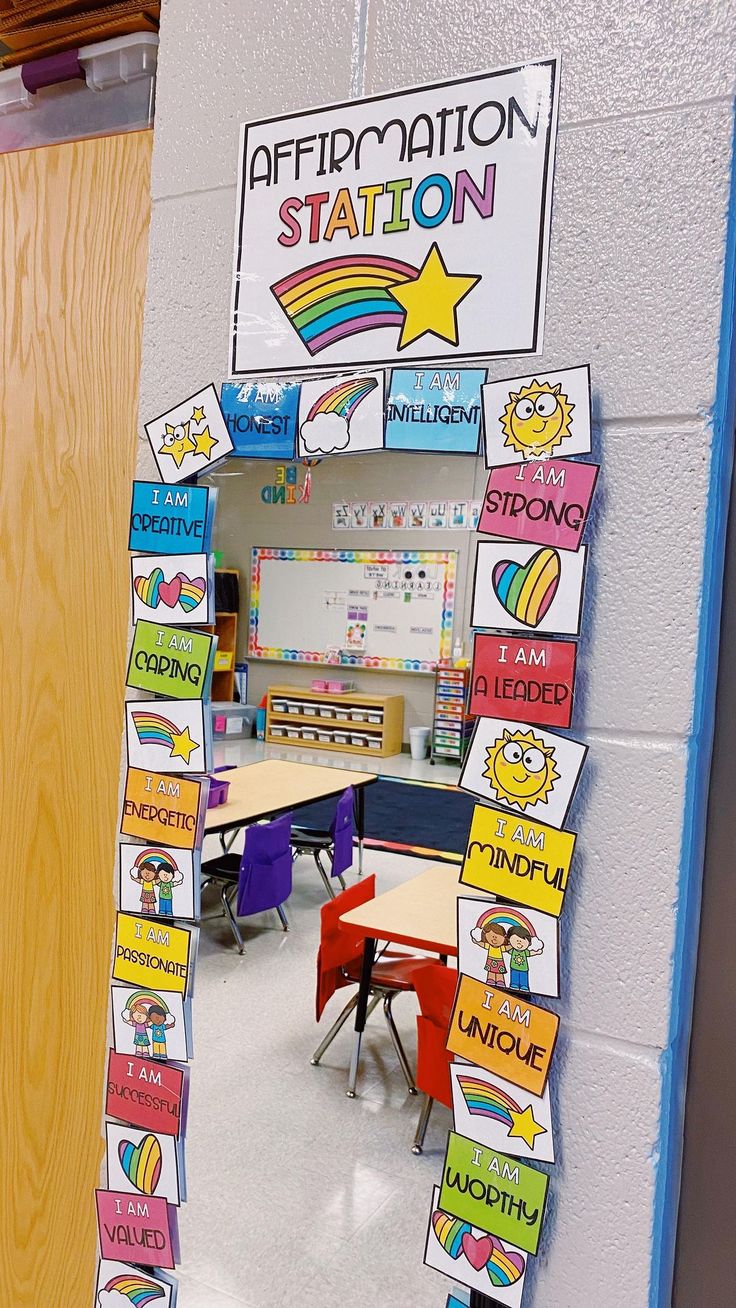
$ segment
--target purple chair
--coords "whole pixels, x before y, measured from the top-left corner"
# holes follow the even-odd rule
[[[351,868],[353,863],[354,813],[354,789],[348,786],[338,800],[333,820],[328,831],[309,828],[294,827],[292,831],[291,842],[295,856],[304,853],[312,853],[330,899],[336,895],[331,884],[331,878],[338,878],[343,891],[346,887],[343,873]],[[328,854],[330,861],[329,877],[322,860],[322,854]]]
[[[284,931],[288,930],[288,921],[283,906],[292,891],[291,816],[287,814],[273,821],[247,827],[243,855],[225,854],[202,864],[202,887],[214,882],[221,886],[221,899],[240,953],[244,952],[244,944],[232,905],[233,899],[237,893],[236,914],[241,917],[273,909],[277,911]]]

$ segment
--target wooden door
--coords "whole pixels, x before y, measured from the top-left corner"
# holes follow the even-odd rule
[[[144,132],[0,156],[0,253],[2,258],[0,400],[0,875],[3,887],[0,914],[0,1303],[18,1308],[88,1304],[92,1301],[95,1251],[94,1196],[103,1149],[100,1133],[113,916],[113,881],[129,578],[126,531],[136,440],[137,396],[149,218],[151,132]]]

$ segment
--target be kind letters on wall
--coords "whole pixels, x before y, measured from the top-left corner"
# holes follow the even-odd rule
[[[242,128],[233,295],[231,376],[371,366],[385,362],[479,357],[535,352],[541,349],[557,113],[558,75],[556,59],[543,59],[477,76],[248,124]]]

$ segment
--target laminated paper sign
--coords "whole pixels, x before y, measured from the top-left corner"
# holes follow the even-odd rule
[[[154,556],[140,556],[131,558],[132,619],[161,617],[170,625],[203,625],[214,623],[214,577],[211,556],[203,553],[171,555],[165,558]]]
[[[137,1196],[121,1191],[96,1190],[98,1234],[101,1254],[104,1259],[130,1260],[147,1267],[173,1268],[179,1261],[179,1242],[176,1209],[163,1198]]]
[[[453,1054],[499,1075],[504,1079],[537,1095],[544,1093],[557,1038],[559,1023],[559,1016],[497,987],[490,987],[470,977],[461,975],[451,1018],[447,1047]]]
[[[512,812],[558,827],[563,827],[589,748],[579,742],[524,723],[494,718],[479,718],[476,723],[459,781],[460,788]]]
[[[126,680],[126,686],[173,699],[189,700],[206,698],[210,688],[217,638],[209,634],[160,625],[151,621],[138,620],[135,625]]]
[[[131,1056],[110,1049],[108,1057],[105,1109],[106,1115],[154,1133],[182,1137],[186,1128],[186,1112],[188,1100],[188,1069],[169,1063],[155,1062],[148,1057]]]
[[[126,702],[126,737],[128,765],[140,768],[166,768],[167,772],[196,774],[208,771],[212,765],[212,719],[210,705],[200,700],[157,700]]]
[[[460,880],[463,884],[559,917],[562,910],[577,837],[575,833],[549,827],[520,816],[512,816],[482,805],[475,805]]]
[[[298,457],[306,458],[358,453],[384,449],[384,373],[359,373],[340,377],[330,377],[302,383],[299,405]]]
[[[119,905],[122,911],[156,916],[197,919],[199,915],[200,851],[188,851],[162,845],[143,845],[128,843],[119,843]]]
[[[191,1054],[190,1023],[190,1004],[178,992],[112,984],[111,989],[111,1000],[114,1050],[118,1053],[149,1060],[152,1071],[170,1059],[181,1063],[189,1061]]]
[[[215,386],[211,384],[145,424],[145,429],[162,482],[176,484],[210,470],[233,451],[233,442],[218,400]]]
[[[558,93],[558,62],[551,57],[475,76],[244,124],[241,137],[233,287],[231,376],[362,368],[395,361],[464,359],[539,352],[542,342]]]
[[[482,389],[486,466],[517,464],[527,459],[548,459],[590,453],[591,447],[590,368],[586,365],[551,373],[541,372],[486,384]]]
[[[197,939],[197,928],[178,927],[157,920],[118,913],[116,920],[116,933],[113,972],[114,979],[142,987],[159,986],[183,994],[189,990]]]
[[[552,546],[575,551],[580,546],[600,467],[594,464],[561,459],[548,459],[495,467],[491,469],[478,527],[479,531],[516,540]]]
[[[125,1308],[138,1304],[142,1308],[173,1308],[176,1301],[177,1282],[159,1269],[154,1273],[148,1270],[144,1272],[139,1268],[112,1259],[103,1259],[99,1261],[94,1308]]]
[[[233,456],[238,457],[257,458],[288,462],[294,458],[297,432],[298,407],[300,388],[299,383],[268,379],[240,382],[225,382],[221,388],[221,403],[226,423],[234,443]]]
[[[106,1162],[108,1187],[129,1194],[161,1197],[177,1207],[186,1198],[186,1190],[180,1175],[181,1146],[173,1136],[135,1129],[131,1126],[108,1122],[106,1126]]]
[[[203,830],[209,781],[205,780],[170,776],[128,767],[120,831],[124,835],[139,838],[149,843],[160,841],[176,848],[195,850],[199,845]]]
[[[477,632],[474,642],[469,714],[485,717],[502,717],[512,711],[524,717],[526,722],[552,727],[569,728],[572,716],[577,647],[575,642],[498,636]]]
[[[448,1138],[439,1203],[442,1210],[514,1244],[532,1255],[537,1253],[545,1209],[549,1179],[546,1174],[518,1160],[478,1144],[474,1141],[451,1131]]]
[[[513,903],[490,903],[486,900],[460,896],[457,901],[458,970],[462,973],[520,994],[558,997],[560,993],[559,958],[559,923],[557,918],[538,911],[532,912]]]
[[[508,1308],[521,1308],[527,1267],[527,1257],[523,1251],[509,1242],[490,1235],[483,1229],[443,1211],[440,1205],[440,1187],[434,1187],[432,1205],[426,1240],[424,1261],[426,1265],[442,1273],[451,1279],[485,1295],[490,1303]],[[454,1294],[447,1298],[446,1308],[467,1308],[467,1299],[462,1300]]]
[[[157,482],[135,482],[133,487],[128,548],[132,551],[162,555],[178,554],[186,550],[206,553],[210,547],[218,491],[207,487],[191,486],[174,488]]]
[[[549,1086],[541,1097],[519,1088],[482,1068],[457,1062],[450,1065],[453,1113],[455,1129],[462,1135],[511,1155],[551,1163],[555,1161]]]
[[[531,635],[552,633],[573,636],[580,635],[587,547],[583,546],[576,552],[504,541],[479,541],[476,556],[471,624],[475,628],[488,628]]]
[[[480,387],[487,377],[484,369],[412,369],[393,369],[386,412],[386,448],[417,452],[478,454],[481,410]]]

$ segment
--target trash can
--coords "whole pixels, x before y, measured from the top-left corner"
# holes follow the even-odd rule
[[[412,759],[419,760],[426,758],[429,751],[431,731],[430,727],[413,727],[409,729],[410,743],[410,751]]]

